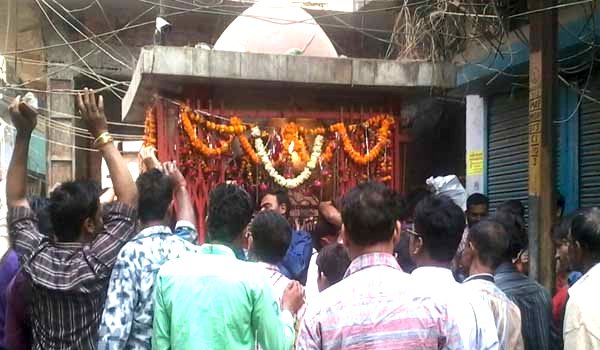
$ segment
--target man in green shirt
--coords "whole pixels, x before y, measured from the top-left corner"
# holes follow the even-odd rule
[[[294,322],[293,316],[303,304],[302,288],[298,282],[291,282],[284,292],[281,310],[269,283],[255,264],[237,260],[233,249],[240,249],[243,233],[251,218],[253,207],[250,195],[238,186],[222,184],[215,188],[210,195],[208,209],[207,230],[211,244],[203,244],[199,252],[165,263],[157,276],[154,300],[153,349],[237,349],[254,350],[257,341],[264,350],[276,349],[291,350],[295,339]]]

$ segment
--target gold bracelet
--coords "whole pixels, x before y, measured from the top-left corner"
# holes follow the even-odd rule
[[[97,137],[93,143],[93,147],[98,148],[99,148],[111,142],[113,142],[113,138],[108,131],[105,131]]]

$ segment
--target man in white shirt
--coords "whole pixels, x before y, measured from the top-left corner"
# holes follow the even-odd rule
[[[465,216],[461,208],[446,196],[432,196],[424,199],[417,205],[415,212],[415,230],[405,230],[410,234],[409,251],[412,259],[418,267],[411,274],[417,288],[421,288],[423,293],[431,296],[439,301],[447,304],[449,314],[455,318],[466,349],[498,349],[499,343],[493,316],[490,310],[480,301],[470,295],[468,290],[462,286],[455,280],[450,267],[463,234],[466,224]]]
[[[503,256],[509,246],[510,238],[502,226],[498,223],[488,220],[484,220],[469,229],[470,230],[462,256],[462,265],[468,273],[468,278],[463,282],[464,286],[475,292],[476,296],[486,304],[493,313],[501,350],[517,350],[524,349],[521,327],[521,313],[517,305],[513,302],[495,285],[493,273],[502,261]]]
[[[569,252],[571,256],[571,261],[579,271],[584,271],[584,275],[569,289],[569,299],[567,303],[564,325],[564,349],[582,349],[591,350],[600,349],[600,301],[598,294],[600,287],[600,209],[595,207],[582,210],[573,219],[571,226]]]

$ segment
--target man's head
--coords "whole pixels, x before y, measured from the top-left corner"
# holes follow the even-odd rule
[[[140,221],[144,224],[152,222],[168,222],[168,214],[172,207],[174,183],[170,178],[157,169],[152,169],[140,175],[136,181],[136,183],[139,195],[138,200],[138,209]]]
[[[484,195],[479,193],[475,193],[470,196],[467,200],[467,206],[466,215],[469,228],[476,224],[484,218],[488,216],[489,208],[489,202],[488,198]]]
[[[395,205],[393,192],[383,184],[372,182],[366,182],[355,187],[346,194],[343,201],[342,217],[343,225],[342,231],[343,241],[347,248],[352,259],[362,252],[367,248],[378,246],[381,252],[393,253],[393,249],[399,238],[399,233],[395,211]]]
[[[509,200],[499,205],[496,211],[499,212],[505,212],[520,217],[523,221],[525,217],[525,208],[520,200]]]
[[[552,226],[552,239],[554,244],[555,250],[556,272],[559,274],[568,272],[571,266],[569,255],[569,234],[571,227],[573,216],[562,218],[560,222]]]
[[[600,208],[595,207],[582,210],[575,215],[571,223],[569,252],[571,261],[576,269],[585,273],[592,265],[600,261]]]
[[[346,249],[342,244],[334,243],[323,248],[318,254],[316,262],[319,274],[317,283],[320,292],[342,280],[348,267],[350,264],[350,258]]]
[[[288,193],[285,189],[279,188],[272,188],[266,193],[262,199],[260,206],[261,210],[273,210],[288,218],[289,215],[289,211],[291,208],[291,204]]]
[[[50,195],[50,202],[48,209],[52,225],[56,239],[61,242],[90,242],[103,227],[99,200],[100,188],[95,182],[78,180],[79,181],[66,182],[57,187]]]
[[[527,248],[528,244],[528,238],[524,221],[520,215],[516,215],[509,211],[503,210],[497,210],[490,219],[502,225],[509,237],[509,245],[503,257],[503,262],[511,262],[512,264],[513,259],[517,259]]]
[[[278,264],[284,257],[291,241],[292,230],[290,225],[286,219],[280,214],[272,210],[259,212],[254,218],[250,226],[250,231],[252,235],[252,244],[250,250],[257,259],[257,260],[271,264]]]
[[[503,226],[496,222],[484,219],[469,230],[467,245],[462,255],[461,265],[468,271],[474,262],[480,268],[484,269],[489,273],[493,273],[502,261],[502,258],[510,243],[510,239]]]
[[[331,223],[325,219],[322,215],[318,215],[317,222],[314,228],[311,232],[312,239],[314,248],[320,251],[324,247],[337,241],[339,235],[340,227]]]
[[[413,259],[418,266],[440,265],[449,267],[451,262],[455,255],[463,234],[466,225],[465,220],[465,216],[461,208],[454,203],[450,198],[438,195],[426,198],[417,205],[415,213],[415,229],[411,236],[409,244],[409,251]]]
[[[227,244],[231,244],[237,241],[241,241],[242,235],[252,216],[253,206],[250,195],[240,187],[232,184],[219,184],[210,194],[207,213],[207,228],[209,239],[214,242],[218,242]]]

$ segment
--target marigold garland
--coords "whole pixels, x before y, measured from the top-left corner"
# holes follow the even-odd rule
[[[389,141],[389,130],[394,122],[393,118],[389,116],[377,116],[362,124],[366,127],[375,125],[379,122],[380,126],[378,130],[377,143],[368,153],[363,155],[355,149],[349,136],[346,127],[343,123],[336,123],[330,127],[331,131],[339,134],[342,141],[344,150],[355,163],[362,165],[366,165],[376,159],[385,148]]]
[[[242,124],[241,118],[235,116],[231,118],[230,123],[237,130],[242,130],[237,136],[240,142],[242,148],[246,154],[254,164],[260,164],[260,159],[253,148],[250,142],[243,132],[247,129]],[[243,130],[238,127],[243,126]]]
[[[184,130],[189,138],[191,146],[205,156],[209,157],[214,156],[219,156],[223,154],[228,151],[233,140],[233,136],[230,136],[226,141],[220,141],[220,146],[216,148],[213,148],[207,145],[203,142],[197,137],[196,131],[190,119],[190,115],[191,111],[187,108],[181,108],[180,112],[182,124]]]
[[[148,108],[145,113],[144,143],[142,144],[145,146],[151,146],[156,147],[157,142],[156,119],[151,108]]]
[[[310,157],[306,149],[306,145],[303,138],[299,137],[299,126],[295,123],[287,123],[282,130],[282,143],[286,151],[296,151],[301,161],[306,163]]]
[[[320,160],[322,163],[326,163],[330,162],[333,158],[334,154],[334,151],[336,147],[334,140],[330,140],[327,145],[324,152],[322,154]]]

